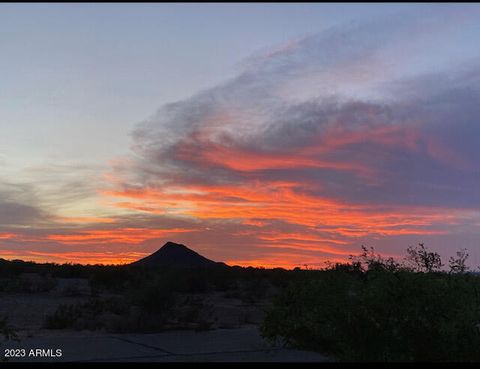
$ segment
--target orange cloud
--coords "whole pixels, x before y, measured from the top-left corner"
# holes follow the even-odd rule
[[[82,252],[42,252],[29,250],[25,251],[19,251],[5,250],[1,249],[0,253],[4,256],[11,260],[18,259],[22,259],[26,261],[43,262],[67,263],[90,264],[127,264],[146,256],[149,253],[133,252],[98,252],[94,251]]]
[[[274,153],[256,153],[216,144],[211,142],[203,146],[200,152],[195,148],[183,143],[176,148],[176,158],[182,160],[193,162],[197,162],[200,166],[209,166],[213,164],[238,171],[246,172],[271,169],[312,168],[331,169],[342,170],[354,172],[367,176],[372,174],[368,167],[352,162],[337,162],[329,160],[323,160],[315,156],[320,152],[309,152],[309,150],[298,149],[290,152]]]
[[[321,238],[310,234],[294,233],[272,233],[267,235],[260,235],[257,237],[261,240],[272,241],[294,241],[317,242],[324,242],[343,245],[349,243],[343,240],[329,239]]]
[[[415,206],[399,207],[385,210],[384,206],[351,204],[308,194],[299,190],[301,184],[290,182],[252,182],[247,185],[215,186],[190,185],[181,187],[158,189],[129,189],[117,191],[105,191],[104,194],[116,198],[131,198],[154,209],[153,213],[165,211],[175,212],[199,219],[224,220],[236,219],[243,224],[263,227],[273,220],[278,220],[306,227],[313,227],[324,234],[353,238],[371,235],[384,236],[407,235],[437,235],[447,233],[442,229],[428,229],[437,223],[446,224],[455,224],[461,210],[435,208]],[[339,245],[348,243],[335,237],[330,239],[306,233],[267,235],[259,235],[258,239],[296,239],[335,243]]]
[[[230,259],[226,261],[226,265],[248,267],[278,268],[293,269],[297,267],[303,269],[317,269],[325,267],[329,261],[330,263],[345,262],[345,257],[335,257],[309,256],[292,252],[287,253],[285,252],[276,252],[269,254],[267,254],[260,258],[257,257],[245,259]]]
[[[0,240],[12,239],[13,238],[17,235],[13,233],[0,233]]]
[[[113,218],[109,217],[58,217],[54,220],[60,223],[75,224],[100,224],[105,223],[107,224],[114,223],[117,221]]]
[[[121,228],[123,229],[105,230],[89,230],[79,231],[68,234],[52,234],[47,236],[46,239],[58,242],[64,244],[116,244],[137,244],[149,239],[162,238],[177,233],[191,232],[194,229],[158,229],[136,228]]]

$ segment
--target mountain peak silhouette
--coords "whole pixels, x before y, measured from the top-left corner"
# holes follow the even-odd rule
[[[194,267],[208,267],[222,265],[226,265],[223,263],[219,263],[206,258],[182,244],[175,243],[169,241],[163,245],[160,249],[148,256],[132,263],[131,265],[156,266]]]

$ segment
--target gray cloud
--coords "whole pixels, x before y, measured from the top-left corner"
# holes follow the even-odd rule
[[[0,226],[25,225],[29,225],[37,221],[41,218],[42,212],[38,208],[28,205],[11,202],[0,201]]]
[[[411,37],[412,32],[418,31],[416,39],[445,27],[455,25],[459,18],[447,9],[442,9],[433,14],[399,14],[367,23],[335,27],[322,33],[305,37],[272,53],[256,57],[248,62],[246,68],[240,75],[225,83],[181,101],[165,105],[149,120],[139,125],[132,134],[137,163],[134,169],[136,177],[132,182],[142,186],[158,186],[171,181],[178,183],[223,183],[243,181],[239,173],[216,163],[188,160],[216,145],[261,155],[265,153],[284,153],[310,145],[323,145],[322,133],[335,134],[339,137],[362,131],[368,136],[372,130],[390,126],[404,127],[391,134],[408,134],[407,129],[420,129],[420,139],[437,136],[440,146],[451,147],[454,136],[449,121],[441,114],[455,115],[457,127],[464,125],[463,130],[476,129],[467,116],[475,116],[477,97],[470,95],[468,100],[454,97],[461,91],[465,91],[468,81],[463,77],[438,78],[431,76],[420,77],[410,81],[397,81],[396,90],[401,96],[401,100],[381,101],[360,100],[339,94],[332,96],[322,88],[332,80],[338,84],[351,83],[369,86],[370,80],[377,78],[384,66],[383,55],[390,45],[414,42]],[[410,170],[409,179],[425,172],[423,167],[430,167],[431,159],[423,152],[413,153],[402,147],[386,147],[373,141],[379,137],[366,138],[365,142],[352,142],[324,155],[327,160],[345,162],[356,161],[391,174],[388,161],[382,161],[381,156],[390,157],[399,167],[399,179]],[[311,75],[318,76],[318,86],[313,87],[316,98],[293,102],[279,92],[286,87],[294,87],[297,78]],[[457,141],[470,140],[469,148],[454,144],[452,156],[465,154],[467,160],[475,156],[474,135],[466,135],[456,130]],[[386,97],[395,93],[385,80],[381,79]],[[434,181],[442,180],[439,172],[445,168],[441,165],[431,176]],[[324,171],[327,181],[333,181],[330,168]],[[354,73],[367,74],[365,78],[357,80]],[[408,96],[405,92],[413,90],[421,93]],[[179,158],[178,150],[188,154]],[[470,77],[479,76],[469,69]],[[418,163],[413,168],[407,163]],[[345,173],[339,174],[343,182]],[[448,186],[458,185],[449,181]],[[300,80],[300,88],[306,80]],[[443,95],[438,95],[439,88]]]
[[[4,227],[19,226],[26,226],[34,224],[42,220],[42,218],[46,215],[38,205],[37,197],[35,195],[31,186],[23,184],[14,184],[7,182],[0,182],[0,232]]]

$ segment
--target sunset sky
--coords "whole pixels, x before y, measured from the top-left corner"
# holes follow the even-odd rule
[[[361,245],[371,246],[386,256],[401,257],[408,246],[421,242],[442,254],[445,261],[460,248],[468,248],[471,266],[480,266],[480,4],[137,4],[0,4],[0,258],[39,261],[89,263],[125,263],[141,258],[169,241],[182,243],[209,258],[230,264],[272,267],[322,266],[325,260],[339,261],[359,252]]]

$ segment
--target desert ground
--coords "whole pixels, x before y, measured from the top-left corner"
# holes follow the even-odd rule
[[[0,316],[6,316],[10,325],[16,332],[17,340],[6,340],[0,346],[2,360],[10,362],[24,361],[35,362],[98,362],[111,361],[115,362],[132,361],[152,362],[157,361],[222,361],[226,362],[249,361],[271,361],[275,362],[298,361],[310,361],[319,362],[328,360],[325,356],[318,353],[296,350],[284,347],[280,342],[274,343],[268,342],[261,337],[258,326],[263,317],[265,302],[247,303],[226,293],[207,293],[202,296],[203,306],[209,306],[209,315],[214,323],[208,329],[202,330],[184,325],[179,329],[172,328],[159,333],[113,333],[107,329],[45,329],[45,320],[47,315],[54,313],[60,304],[80,304],[89,300],[90,294],[88,280],[79,278],[57,278],[55,287],[51,291],[28,293],[0,292]],[[98,318],[105,321],[116,318],[107,314]],[[31,275],[23,275],[22,279],[36,279]],[[5,357],[7,353],[11,355],[18,357]],[[46,352],[36,349],[51,350]],[[56,351],[61,349],[61,355]]]

